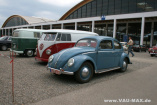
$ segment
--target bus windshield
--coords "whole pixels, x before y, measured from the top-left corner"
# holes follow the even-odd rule
[[[50,41],[54,41],[56,37],[57,33],[43,33],[41,39],[41,40]]]

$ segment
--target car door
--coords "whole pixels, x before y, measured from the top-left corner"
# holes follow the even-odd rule
[[[100,70],[111,68],[114,66],[114,57],[113,52],[114,54],[113,49],[113,45],[112,40],[102,40],[99,45],[97,56],[97,69]]]
[[[114,44],[114,67],[119,67],[120,65],[120,59],[123,52],[121,44],[117,41],[115,39]]]

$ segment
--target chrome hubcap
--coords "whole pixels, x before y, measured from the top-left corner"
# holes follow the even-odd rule
[[[28,50],[27,53],[28,56],[32,56],[33,55],[33,51],[32,50]]]
[[[82,71],[82,77],[84,77],[88,76],[89,72],[88,68],[84,68]]]
[[[8,48],[6,46],[2,46],[2,50],[6,50]]]
[[[125,61],[123,63],[123,68],[125,69],[127,65]]]

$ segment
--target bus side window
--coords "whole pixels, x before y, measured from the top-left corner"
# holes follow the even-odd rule
[[[67,34],[67,41],[71,41],[71,35],[69,34]]]
[[[40,33],[38,32],[34,32],[34,37],[36,38],[40,38]]]
[[[61,41],[71,41],[71,35],[69,34],[62,34]]]
[[[61,33],[58,33],[58,35],[56,39],[56,41],[60,41],[61,39]]]

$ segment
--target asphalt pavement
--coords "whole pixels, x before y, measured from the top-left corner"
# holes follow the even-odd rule
[[[6,56],[0,56],[0,105],[59,105],[116,105],[133,105],[131,104],[138,105],[157,105],[156,96],[157,98],[157,91],[155,91],[157,86],[157,78],[156,74],[157,70],[157,60],[156,62],[157,57],[152,57],[146,52],[134,52],[135,56],[130,58],[133,64],[129,65],[127,71],[123,73],[117,71],[113,71],[95,75],[90,82],[84,84],[80,84],[76,82],[73,76],[62,75],[60,76],[55,75],[46,70],[46,63],[36,62],[34,57],[22,57],[17,55],[14,61],[14,89],[15,101],[16,102],[12,103],[12,73],[11,69],[12,65],[10,63],[11,59],[8,58],[9,54],[9,51],[0,51],[0,53]],[[139,101],[140,99],[147,100],[151,100],[151,103],[141,102],[128,102],[128,99],[135,99],[132,101]],[[107,100],[112,100],[127,101],[125,102],[103,102]]]
[[[140,59],[135,57],[136,58],[131,58],[133,63],[135,61],[148,62],[152,62],[152,64],[151,66],[140,69],[137,71],[125,74],[120,76],[115,79],[110,79],[110,80],[95,84],[90,87],[85,88],[81,89],[65,94],[59,95],[61,96],[53,97],[30,105],[157,105],[157,99],[156,101],[157,94],[157,90],[156,92],[157,86],[157,63],[156,58],[149,59],[145,59],[144,57]],[[115,100],[119,102],[109,102],[105,100]]]

